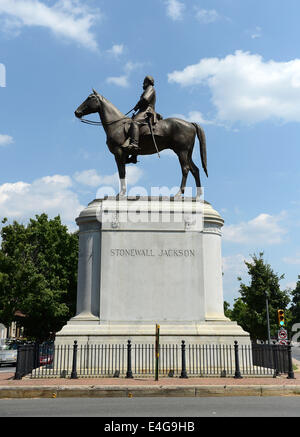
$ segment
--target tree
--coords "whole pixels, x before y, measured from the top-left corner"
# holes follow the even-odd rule
[[[268,296],[269,306],[270,325],[271,335],[276,335],[278,328],[277,309],[286,309],[290,299],[287,291],[281,291],[279,283],[284,277],[284,275],[278,275],[272,270],[270,265],[265,262],[263,258],[263,252],[258,255],[253,255],[250,262],[245,261],[250,279],[250,285],[243,284],[241,278],[237,278],[240,282],[240,297],[235,300],[234,306],[231,312],[231,319],[236,321],[245,331],[249,332],[252,339],[266,340],[268,338],[266,308],[266,292]]]
[[[78,235],[69,233],[66,226],[62,224],[59,216],[49,220],[45,213],[30,220],[27,227],[15,221],[10,225],[4,226],[1,231],[2,239],[2,244],[0,252],[0,321],[8,326],[13,321],[20,321],[18,314],[23,314],[21,321],[24,327],[26,336],[41,340],[49,338],[50,333],[58,331],[75,312],[77,280]]]
[[[230,304],[226,301],[224,301],[224,314],[226,317],[231,318],[232,309],[231,311],[230,307]]]

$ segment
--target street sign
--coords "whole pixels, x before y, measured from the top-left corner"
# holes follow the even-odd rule
[[[288,343],[288,341],[286,340],[280,340],[279,339],[278,344],[283,345],[287,345]]]
[[[283,328],[281,328],[278,332],[278,340],[287,340],[288,336],[287,330]]]

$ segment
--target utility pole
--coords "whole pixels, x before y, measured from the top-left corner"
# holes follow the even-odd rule
[[[264,292],[266,299],[266,310],[267,322],[268,338],[268,344],[271,344],[270,327],[269,312],[268,295],[267,291],[264,291]]]

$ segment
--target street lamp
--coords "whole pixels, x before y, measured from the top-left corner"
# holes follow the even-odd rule
[[[268,292],[266,291],[264,291],[265,296],[266,300],[266,308],[267,322],[268,338],[268,344],[271,344],[270,327],[269,313],[268,296]]]

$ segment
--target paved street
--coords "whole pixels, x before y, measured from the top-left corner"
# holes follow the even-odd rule
[[[299,361],[300,363],[300,347],[298,346],[294,347],[292,347],[292,357]]]
[[[190,398],[111,398],[99,399],[85,398],[84,401],[80,398],[56,399],[22,399],[0,400],[0,417],[100,417],[112,418],[117,417],[300,417],[300,397],[248,397],[224,397]]]
[[[14,373],[16,369],[16,367],[8,366],[1,366],[0,369],[0,373],[9,373],[13,372]]]

